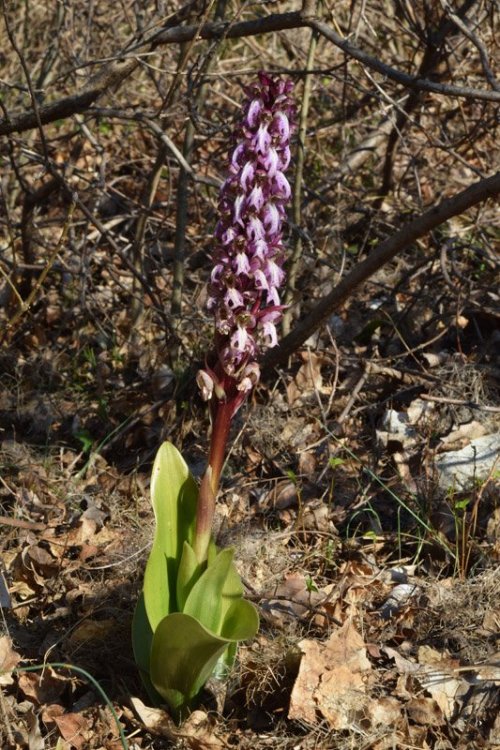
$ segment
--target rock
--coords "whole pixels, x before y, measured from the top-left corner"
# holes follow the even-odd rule
[[[490,474],[496,465],[500,472],[500,433],[495,433],[474,439],[464,448],[454,451],[448,451],[439,455],[435,461],[435,465],[438,473],[438,479],[440,487],[445,490],[452,488],[458,490],[466,490],[472,487],[477,480],[485,480]]]
[[[415,445],[418,435],[417,431],[410,425],[407,413],[397,411],[393,409],[388,409],[384,414],[381,421],[380,429],[376,430],[377,441],[385,447],[391,442],[399,443],[405,449]]]

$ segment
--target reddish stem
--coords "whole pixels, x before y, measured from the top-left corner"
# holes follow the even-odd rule
[[[226,449],[231,423],[235,410],[235,405],[232,399],[218,402],[213,424],[208,462],[212,470],[212,479],[211,483],[214,496],[217,492],[225,457]]]
[[[194,547],[198,559],[200,563],[206,559],[215,510],[216,496],[218,489],[220,477],[224,461],[226,448],[232,417],[234,413],[234,403],[226,401],[218,401],[213,424],[210,447],[208,466],[202,481],[198,498]]]

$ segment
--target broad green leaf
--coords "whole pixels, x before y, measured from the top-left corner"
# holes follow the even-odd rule
[[[156,526],[152,549],[146,567],[144,579],[144,602],[147,615],[153,631],[166,615],[177,609],[176,596],[177,573],[184,541],[192,542],[196,512],[197,487],[182,456],[171,443],[165,442],[160,447],[154,463],[151,482],[151,500],[155,516]]]
[[[132,642],[135,660],[138,666],[142,681],[151,699],[156,706],[161,702],[161,697],[155,689],[150,678],[150,657],[153,635],[146,612],[144,604],[144,595],[141,593],[137,602],[134,613],[132,624]]]
[[[253,638],[256,634],[259,627],[259,616],[256,607],[250,602],[242,598],[233,602],[226,615],[222,624],[220,636],[231,641],[241,641]]]
[[[135,607],[132,623],[132,642],[135,660],[138,666],[142,671],[149,672],[150,662],[150,653],[153,635],[146,612],[144,604],[144,596],[141,592]]]
[[[185,540],[178,571],[176,592],[177,596],[177,605],[180,612],[184,611],[185,602],[194,585],[201,575],[201,568],[198,562],[195,552],[189,543]]]
[[[256,607],[246,600],[241,599],[232,604],[222,624],[221,633],[221,637],[234,639],[229,643],[228,647],[219,658],[213,672],[213,678],[221,680],[226,679],[234,663],[237,651],[237,642],[255,637],[259,627],[259,616]]]
[[[177,714],[182,714],[183,709],[190,704],[212,673],[217,661],[229,644],[228,640],[212,634],[194,618],[184,613],[173,613],[162,620],[155,631],[151,654],[151,681],[158,692]]]
[[[229,608],[232,606],[233,602],[240,600],[243,594],[243,588],[240,576],[234,563],[232,560],[223,589],[222,594],[221,623],[223,621]]]
[[[212,673],[211,677],[219,681],[225,681],[228,677],[235,660],[237,652],[238,644],[237,642],[231,642],[219,658]]]
[[[223,592],[231,569],[234,550],[229,548],[219,552],[213,561],[209,565],[192,588],[183,608],[183,612],[193,617],[214,634],[218,634],[222,623],[223,609]]]

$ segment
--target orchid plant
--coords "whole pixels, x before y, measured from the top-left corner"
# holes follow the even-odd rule
[[[258,359],[264,349],[277,344],[276,326],[283,312],[278,291],[284,280],[282,230],[290,188],[285,172],[290,162],[290,136],[295,117],[291,83],[260,72],[258,81],[246,91],[247,97],[237,129],[227,177],[221,189],[208,303],[215,322],[214,348],[196,379],[203,398],[209,402],[212,427],[208,464],[199,489],[179,451],[168,441],[160,447],[152,470],[151,495],[156,524],[153,545],[146,566],[143,589],[136,606],[133,623],[134,655],[146,688],[155,704],[166,702],[179,720],[191,709],[208,677],[223,677],[234,661],[238,642],[252,638],[257,632],[259,621],[255,606],[243,598],[243,587],[233,561],[234,549],[217,549],[211,532],[216,500],[232,419],[260,378]]]

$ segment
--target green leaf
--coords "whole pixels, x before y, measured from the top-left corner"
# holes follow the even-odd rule
[[[151,679],[154,687],[180,718],[185,710],[189,707],[207,680],[212,674],[217,664],[227,649],[231,656],[231,664],[234,659],[237,641],[253,637],[258,629],[258,615],[253,605],[242,599],[229,610],[224,629],[227,633],[227,638],[212,633],[193,617],[185,613],[173,613],[162,620],[154,634],[151,655]]]
[[[211,674],[217,661],[228,645],[228,641],[211,633],[194,618],[184,613],[173,613],[162,620],[156,629],[153,640],[151,656],[151,680],[156,690],[178,715],[182,715],[183,709],[189,706]]]
[[[144,605],[153,632],[164,617],[177,609],[176,594],[177,577],[184,541],[192,542],[196,513],[196,506],[198,489],[182,456],[171,443],[166,442],[162,444],[156,456],[153,468],[151,484],[151,500],[155,516],[156,526],[152,549],[146,567],[144,579]]]
[[[231,641],[242,641],[251,639],[255,636],[259,627],[259,616],[256,607],[250,602],[242,598],[237,601],[233,602],[227,613],[221,628],[221,637],[225,638]]]
[[[155,705],[161,704],[161,697],[154,687],[149,676],[150,668],[150,655],[153,638],[153,634],[147,616],[144,604],[144,595],[141,593],[137,602],[134,613],[132,624],[132,642],[135,660],[138,666],[142,681],[150,697]]]
[[[177,606],[180,611],[184,611],[185,603],[194,585],[201,575],[201,567],[198,562],[196,555],[193,549],[187,541],[185,541],[178,571],[176,592],[177,596]]]
[[[345,462],[344,460],[338,457],[330,457],[328,463],[330,468],[334,469],[335,468],[344,464]]]
[[[233,604],[227,613],[221,629],[221,637],[231,639],[227,648],[219,658],[214,668],[213,675],[215,679],[222,680],[226,679],[234,663],[236,657],[238,641],[249,640],[255,636],[259,627],[259,616],[256,607],[246,600],[241,599]]]
[[[222,592],[221,620],[224,620],[227,612],[234,602],[241,599],[243,595],[243,588],[240,576],[234,563],[232,560],[225,582]]]
[[[195,618],[213,633],[218,634],[222,623],[223,615],[223,594],[226,583],[231,570],[234,550],[229,548],[219,552],[213,561],[209,565],[192,588],[185,602],[183,612]]]

